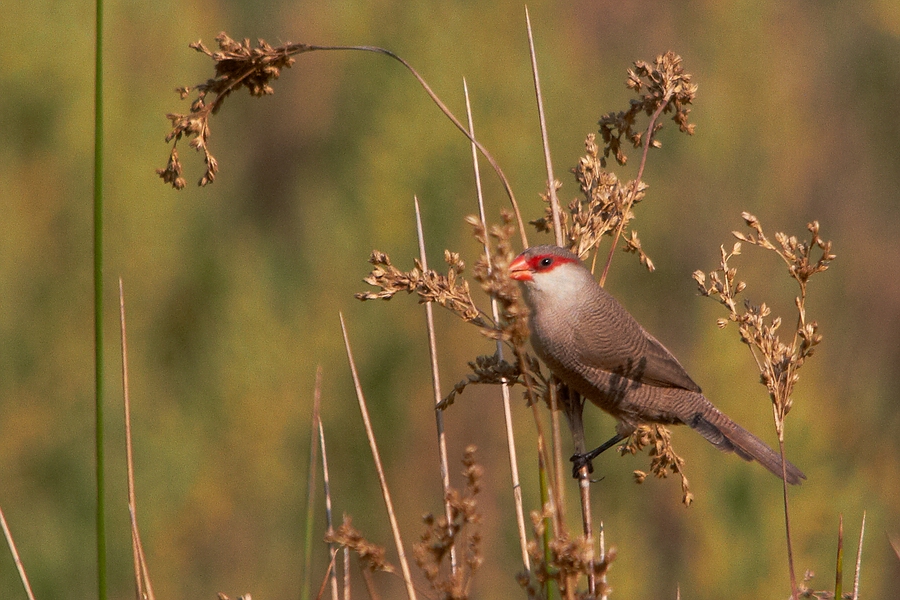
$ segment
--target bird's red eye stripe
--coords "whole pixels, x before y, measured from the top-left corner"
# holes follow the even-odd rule
[[[536,272],[547,271],[559,265],[569,263],[575,262],[572,258],[553,254],[543,254],[530,257],[528,261],[529,267]]]

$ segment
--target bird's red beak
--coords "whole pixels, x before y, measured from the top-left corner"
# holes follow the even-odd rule
[[[533,278],[531,269],[523,255],[519,255],[509,266],[509,274],[510,278],[520,281],[531,281]]]

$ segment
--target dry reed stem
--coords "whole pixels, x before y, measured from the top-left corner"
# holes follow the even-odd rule
[[[859,600],[859,589],[862,554],[863,543],[866,520],[866,511],[864,511],[862,519],[856,560],[852,600]]]
[[[539,117],[542,143],[547,174],[548,190],[556,240],[556,244],[560,247],[564,246],[564,238],[561,225],[559,203],[557,195],[548,138],[544,108],[536,57],[532,29],[529,12],[526,5],[525,10],[526,23],[535,94]]]
[[[552,442],[554,450],[553,455],[555,472],[564,473],[564,465],[562,453],[562,448],[561,433],[559,425],[560,400],[558,396],[559,389],[558,386],[552,386],[547,389],[550,396],[549,404],[551,412]],[[557,491],[557,495],[561,506],[565,506],[565,486],[562,485],[562,478],[559,479],[560,486]]]
[[[526,5],[525,10],[529,47],[536,101],[538,110],[543,151],[547,176],[547,189],[556,242],[559,247],[564,247],[564,235],[561,223],[559,202],[557,192],[557,183],[554,175],[549,144],[543,100],[529,11]],[[591,541],[589,562],[593,564],[593,554],[592,515],[590,503],[590,490],[587,465],[582,470],[584,476],[579,478],[579,493],[583,532],[587,539]],[[556,474],[563,474],[562,459],[562,448],[559,418],[558,396],[552,388],[550,394],[550,412],[552,441]],[[564,495],[561,475],[553,479],[556,484],[554,490],[557,500],[558,519],[561,524],[564,520]],[[569,419],[570,426],[579,427],[579,431],[573,431],[573,438],[582,440],[582,448],[576,448],[576,452],[581,453],[585,452],[584,443],[583,419]],[[593,568],[588,569],[588,588],[591,595],[596,594],[596,582]],[[570,406],[568,410],[583,410],[583,403],[576,403],[578,407]],[[573,402],[575,398],[567,397],[568,401]]]
[[[336,554],[332,554],[330,561],[327,567],[326,572],[324,576],[318,592],[316,596],[316,600],[321,600],[329,581],[333,579],[335,564]]]
[[[900,561],[900,542],[898,542],[894,539],[889,537],[888,539],[892,549],[897,557],[898,561]]]
[[[564,239],[561,222],[558,198],[556,192],[557,187],[553,171],[539,73],[529,12],[526,5],[525,10],[526,24],[535,95],[539,118],[541,137],[547,175],[547,187],[557,246],[564,246]],[[554,459],[554,469],[557,474],[562,474],[562,448],[559,417],[559,407],[557,403],[557,395],[551,392],[550,398],[551,437]],[[565,505],[561,475],[551,479],[555,484],[553,491],[556,498],[557,519],[562,525],[565,520]],[[591,529],[590,520],[591,516],[590,506],[583,503],[590,502],[589,490],[582,488],[582,520],[587,533]],[[595,582],[591,571],[589,577],[589,589],[592,594],[595,588]]]
[[[317,482],[318,448],[318,426],[321,394],[322,368],[320,363],[317,367],[314,387],[312,415],[310,427],[310,440],[307,484],[305,548],[303,570],[301,574],[301,600],[309,598],[309,589],[311,577],[311,564],[312,526],[314,521],[315,503]]]
[[[453,521],[449,495],[450,491],[450,485],[446,438],[443,420],[443,412],[439,407],[442,400],[433,315],[432,303],[428,302],[425,306],[426,321],[435,408],[435,415],[439,454],[439,463],[443,494],[445,514],[449,529]],[[417,197],[414,197],[417,236],[421,263],[424,270],[428,270],[424,238],[419,203]],[[456,545],[450,547],[451,573],[455,576],[457,569]]]
[[[783,434],[779,438],[779,450],[781,454],[782,462],[782,482],[783,502],[786,536],[786,548],[789,570],[789,574],[792,592],[792,600],[798,600],[799,596],[799,589],[797,585],[793,551],[792,532],[790,521],[788,493],[788,486],[786,472],[786,466]]]
[[[410,571],[386,479],[382,465],[364,396],[362,390],[352,353],[344,320],[340,313],[340,320],[342,332],[353,381],[367,436],[375,464],[395,543],[408,596],[412,600],[416,600],[416,593],[412,581]]]
[[[839,522],[837,551],[835,580],[835,587],[834,598],[842,598],[843,584],[843,529],[843,516],[842,512],[839,516]]]
[[[322,365],[317,365],[316,370],[316,382],[313,394],[313,435],[310,441],[310,474],[315,471],[315,462],[317,450],[321,449],[322,455],[322,491],[325,498],[325,528],[328,533],[334,533],[334,517],[331,507],[331,480],[328,470],[328,457],[325,446],[325,431],[322,425]],[[333,542],[328,542],[329,563],[335,566],[331,567],[331,600],[338,600],[337,569],[336,563],[337,551]],[[314,476],[310,475],[309,501],[312,506],[315,480]],[[307,567],[306,576],[309,577],[309,571]],[[315,444],[318,437],[319,444]]]
[[[316,424],[320,446],[322,459],[323,479],[323,490],[325,501],[326,531],[330,534],[334,533],[333,521],[332,498],[330,488],[330,476],[328,467],[325,436],[320,414],[316,410]],[[332,593],[332,599],[337,600],[338,596],[337,581],[335,569],[332,569],[331,577]],[[336,556],[336,547],[334,541],[329,541],[328,543],[331,565],[335,564]],[[347,574],[345,570],[345,578]]]
[[[136,596],[138,600],[154,600],[154,596],[137,523],[136,510],[136,498],[134,482],[134,467],[131,422],[130,405],[130,391],[128,371],[126,321],[123,282],[120,276],[119,281],[119,301],[122,367],[123,394],[125,429],[127,480],[127,497],[131,526],[131,533]]]
[[[345,546],[343,550],[344,584],[344,600],[350,600],[351,596],[350,566],[350,548]]]
[[[549,485],[549,497],[553,500],[551,504],[555,536],[560,537],[565,531],[564,504],[562,491],[561,470],[556,467],[562,463],[558,407],[554,404],[555,395],[550,393],[551,444],[555,460],[551,461],[546,448],[546,440],[540,430],[538,439],[540,462],[540,467],[546,471]],[[538,112],[543,150],[548,177],[548,190],[552,216],[556,230],[557,245],[562,245],[559,206],[553,174],[540,82],[529,12],[526,5],[525,10],[526,26],[529,43],[529,52],[532,69],[533,81]],[[539,424],[536,405],[534,406],[535,420]],[[591,586],[593,589],[593,577],[591,577]]]
[[[505,430],[506,436],[517,526],[523,565],[526,571],[530,569],[530,559],[528,555],[526,530],[521,485],[519,478],[518,463],[514,432],[512,422],[509,381],[504,378],[501,382],[501,397],[503,406]],[[483,192],[477,150],[472,143],[472,156],[478,209],[481,225],[486,231],[487,227],[484,205]],[[467,119],[470,135],[474,137],[474,125],[467,85],[464,78],[463,82]],[[483,245],[488,270],[493,269],[490,249],[487,236]],[[491,297],[491,306],[494,323],[499,322],[499,308],[496,298]],[[496,340],[496,351],[499,358],[503,361],[503,341]]]
[[[29,600],[35,600],[25,569],[17,550],[5,517],[0,507],[0,526],[2,529],[9,548],[13,557],[21,581],[27,596]]]

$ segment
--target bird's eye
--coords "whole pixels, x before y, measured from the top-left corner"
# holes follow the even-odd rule
[[[546,268],[553,264],[553,258],[551,257],[544,257],[539,261],[539,265],[543,268]]]

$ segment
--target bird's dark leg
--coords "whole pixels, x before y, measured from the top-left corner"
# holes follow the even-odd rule
[[[573,464],[573,477],[579,480],[579,472],[583,466],[588,466],[588,472],[593,472],[592,460],[608,449],[629,437],[621,434],[616,435],[593,450],[583,454],[574,454],[570,459]]]

